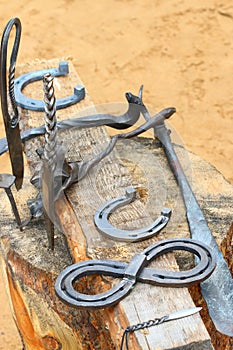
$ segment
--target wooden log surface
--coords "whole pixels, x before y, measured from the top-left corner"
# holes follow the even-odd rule
[[[168,166],[160,145],[154,141],[140,138],[133,140],[119,142],[116,149],[81,181],[73,186],[55,205],[62,225],[63,233],[56,231],[54,252],[49,251],[43,219],[38,220],[21,232],[17,228],[8,201],[1,192],[1,240],[3,269],[8,288],[8,292],[14,312],[14,317],[26,349],[118,349],[123,331],[126,326],[164,315],[174,311],[195,306],[187,289],[166,288],[137,284],[133,291],[119,304],[109,309],[90,311],[76,309],[63,304],[56,296],[54,290],[54,281],[61,270],[73,262],[91,258],[99,258],[129,261],[135,252],[140,252],[156,240],[171,237],[189,237],[183,204],[178,188]],[[199,157],[187,152],[178,145],[176,149],[188,174],[189,180],[219,244],[221,244],[230,225],[231,217],[229,204],[233,196],[233,189],[213,167]],[[96,229],[93,222],[93,215],[98,207],[108,199],[124,194],[125,188],[130,185],[137,189],[137,201],[112,215],[111,222],[118,227],[130,229],[144,226],[159,215],[162,207],[167,206],[173,210],[173,215],[165,230],[155,238],[138,243],[130,244],[117,242],[104,238]],[[131,349],[213,349],[211,341],[199,314],[194,316],[154,327],[145,332],[136,332],[130,339]],[[97,128],[60,132],[59,136],[70,160],[85,160],[96,154],[107,145],[109,138],[105,128]],[[22,218],[27,218],[29,214],[26,202],[38,193],[30,183],[30,177],[41,164],[35,150],[39,147],[43,147],[43,137],[26,142],[25,146],[26,164],[25,182],[21,191],[14,193]],[[70,73],[68,77],[55,79],[56,98],[60,98],[73,93],[73,87],[81,81],[70,62]],[[91,104],[91,98],[87,95],[85,100],[76,105],[57,112],[58,119],[62,120],[81,114],[93,113],[95,109]],[[25,129],[43,124],[43,113],[21,110],[21,127]],[[105,277],[83,281],[82,288],[100,292],[110,287],[112,281]],[[38,61],[17,68],[17,74],[58,66],[58,60]],[[178,269],[174,255],[169,254],[153,263],[151,266]],[[43,98],[42,83],[37,82],[27,87],[24,92],[34,98]],[[181,255],[179,262],[189,264],[190,258]]]

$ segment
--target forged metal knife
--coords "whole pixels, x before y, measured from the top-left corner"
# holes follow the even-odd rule
[[[123,349],[125,343],[125,346],[126,350],[129,350],[128,338],[129,332],[133,332],[154,326],[159,325],[165,322],[170,322],[168,321],[176,320],[187,317],[199,312],[203,308],[199,307],[194,307],[196,308],[181,310],[168,315],[166,315],[160,318],[156,318],[148,321],[131,326],[128,326],[125,330],[122,337],[120,348],[120,350],[124,350]]]
[[[158,124],[154,129],[155,135],[161,142],[167,157],[170,166],[174,174],[181,191],[186,209],[186,214],[191,236],[195,240],[201,241],[209,246],[212,250],[216,260],[216,268],[212,275],[205,281],[201,283],[201,289],[202,295],[207,304],[210,316],[215,326],[218,331],[229,336],[233,336],[233,280],[231,274],[220,250],[216,242],[214,237],[209,228],[203,213],[193,193],[189,183],[184,173],[171,141],[170,136],[170,132],[166,127],[164,121]]]
[[[24,171],[24,167],[22,145],[20,134],[19,126],[18,109],[15,101],[14,88],[14,81],[16,61],[20,42],[21,32],[21,21],[17,18],[13,18],[7,23],[2,36],[0,54],[0,73],[1,105],[6,135],[9,151],[13,175],[16,177],[15,185],[18,191],[22,187]],[[12,29],[15,25],[15,39],[10,58],[9,77],[7,84],[7,52],[9,39]],[[9,94],[9,100],[7,99]]]

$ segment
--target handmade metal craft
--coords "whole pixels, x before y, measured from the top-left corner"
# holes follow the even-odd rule
[[[1,43],[0,56],[0,84],[1,106],[5,129],[8,148],[9,149],[11,165],[13,174],[16,178],[15,181],[15,185],[18,191],[22,187],[24,171],[23,153],[19,127],[19,118],[18,111],[15,99],[14,88],[14,82],[16,61],[20,42],[21,32],[21,21],[17,18],[12,18],[7,24],[3,32]],[[14,43],[10,58],[9,77],[9,81],[7,85],[7,59],[8,43],[13,27],[15,27],[15,36]],[[9,95],[9,101],[7,100]]]
[[[129,92],[125,94],[128,104],[127,110],[124,114],[116,116],[114,115],[101,113],[87,116],[74,118],[65,120],[57,123],[58,130],[64,130],[72,128],[89,128],[97,126],[103,126],[105,125],[117,129],[125,129],[135,124],[138,120],[141,112],[146,110],[142,100],[142,92],[143,88],[141,85],[138,96],[135,95]],[[42,126],[34,128],[21,132],[21,141],[24,142],[39,136],[44,135],[45,131],[45,127],[43,124]],[[8,150],[7,140],[3,137],[0,141],[0,156]]]
[[[123,230],[113,226],[109,223],[108,218],[115,210],[126,205],[130,204],[136,197],[136,190],[131,187],[128,187],[125,192],[125,196],[120,197],[112,199],[102,205],[96,212],[94,216],[94,222],[99,232],[103,233],[108,237],[116,240],[128,242],[135,242],[139,241],[144,240],[153,236],[164,228],[167,224],[171,215],[171,210],[168,208],[163,208],[161,212],[161,216],[158,218],[151,224],[143,228],[132,230]]]
[[[162,119],[163,120],[168,118],[175,112],[175,108],[171,107],[165,109],[161,111],[146,122],[136,129],[130,132],[123,134],[119,134],[115,135],[111,138],[109,143],[107,147],[101,152],[97,156],[90,160],[85,162],[72,162],[68,163],[64,160],[62,172],[54,177],[57,182],[58,180],[61,185],[57,190],[56,193],[56,199],[59,197],[60,193],[64,191],[68,188],[73,184],[79,181],[85,177],[89,171],[112,151],[116,144],[118,140],[131,138],[137,136],[151,128]],[[38,218],[42,213],[42,201],[40,193],[34,200],[30,200],[30,210],[32,218]],[[40,190],[40,172],[36,172],[31,181]],[[59,181],[59,177],[62,179]]]
[[[57,278],[55,285],[55,291],[59,298],[70,305],[82,308],[91,308],[91,309],[108,307],[117,303],[129,293],[137,282],[147,283],[160,286],[169,287],[186,287],[202,281],[209,277],[215,268],[215,260],[209,248],[205,244],[189,239],[170,239],[158,242],[148,247],[141,254],[135,254],[129,264],[123,262],[111,260],[88,260],[74,264],[64,269]],[[188,271],[167,271],[146,267],[151,261],[164,254],[176,250],[182,250],[191,252],[198,257],[199,263],[192,269]],[[81,277],[97,274],[111,276],[118,278],[122,278],[121,282],[109,290],[103,293],[95,295],[83,294],[75,290],[74,285]]]
[[[53,251],[54,247],[54,233],[55,211],[54,205],[55,199],[55,173],[57,166],[58,149],[57,140],[57,130],[56,107],[56,100],[54,92],[53,83],[53,78],[49,72],[43,77],[44,95],[44,105],[45,114],[44,112],[45,126],[46,131],[45,134],[45,141],[43,157],[42,184],[42,196],[45,220],[47,234],[49,243],[49,246]]]
[[[154,130],[155,135],[161,142],[167,157],[170,166],[174,174],[180,188],[186,209],[186,214],[189,226],[191,237],[194,239],[205,243],[212,248],[216,261],[216,269],[210,278],[206,281],[201,283],[201,288],[202,294],[207,304],[210,316],[217,330],[229,336],[233,336],[233,280],[231,274],[220,250],[216,242],[214,237],[209,228],[203,213],[194,195],[177,156],[170,138],[170,130],[167,129],[163,119],[161,119],[160,122],[155,125]],[[142,111],[146,120],[150,120],[149,113]]]
[[[179,319],[190,316],[199,312],[203,308],[199,307],[183,310],[178,311],[162,317],[161,318],[157,318],[137,324],[132,326],[128,326],[125,330],[122,337],[120,348],[120,350],[123,350],[125,343],[125,346],[126,350],[130,349],[129,348],[128,339],[129,334],[136,331],[151,327],[167,322]]]
[[[64,76],[69,74],[69,69],[68,62],[64,61],[60,62],[58,68],[53,68],[40,70],[24,74],[19,77],[15,80],[15,98],[17,105],[25,109],[37,111],[44,111],[44,105],[43,101],[34,99],[28,97],[23,94],[23,89],[28,85],[33,82],[37,81],[42,80],[44,76],[49,72],[53,77],[57,77]],[[74,89],[74,94],[57,100],[56,103],[56,110],[60,109],[65,108],[74,104],[80,101],[85,98],[85,88],[81,85],[77,85]]]

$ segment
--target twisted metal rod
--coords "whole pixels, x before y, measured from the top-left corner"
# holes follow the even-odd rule
[[[54,197],[55,181],[54,181],[56,166],[57,168],[57,129],[56,106],[56,101],[53,84],[54,76],[53,78],[49,72],[43,77],[43,82],[45,110],[44,116],[45,124],[45,136],[44,155],[44,159],[42,181],[43,205],[44,209],[45,223],[49,245],[49,248],[53,250],[54,248],[54,222],[55,218],[54,203]]]
[[[148,320],[148,321],[129,326],[125,329],[122,338],[120,348],[120,350],[124,350],[123,349],[125,343],[125,346],[126,350],[129,350],[129,346],[128,342],[129,338],[129,334],[130,332],[134,332],[140,330],[164,323],[165,322],[168,320],[168,316],[167,315],[160,318],[156,318],[152,320]]]
[[[52,171],[55,171],[56,166],[57,148],[57,129],[56,106],[56,100],[54,92],[53,81],[54,79],[49,72],[44,76],[43,81],[44,92],[45,112],[44,116],[45,124],[45,139],[44,154],[44,158],[45,162],[49,165]]]
[[[129,346],[128,341],[130,331],[131,332],[133,332],[147,328],[161,324],[165,322],[176,320],[190,316],[195,314],[199,312],[203,308],[199,307],[195,307],[195,308],[181,310],[164,316],[160,318],[155,318],[151,320],[133,325],[134,326],[128,326],[125,330],[122,336],[120,348],[120,350],[123,350],[125,343],[125,346],[126,350],[129,350]]]
[[[9,68],[8,83],[8,91],[13,111],[13,116],[11,120],[11,124],[13,128],[18,122],[18,109],[15,97],[15,70],[16,66],[15,63],[11,63]]]

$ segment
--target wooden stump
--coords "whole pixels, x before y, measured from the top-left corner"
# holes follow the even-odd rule
[[[124,300],[114,307],[92,311],[75,309],[64,304],[56,297],[54,290],[54,281],[62,269],[74,262],[92,258],[114,259],[128,262],[132,256],[159,239],[171,237],[188,237],[189,233],[182,200],[177,186],[158,142],[148,139],[138,138],[134,140],[119,142],[116,149],[81,181],[70,188],[67,193],[55,204],[63,232],[56,231],[54,252],[49,251],[43,218],[35,222],[22,232],[18,230],[5,194],[1,193],[1,213],[0,217],[3,270],[8,288],[9,298],[14,311],[14,317],[24,345],[25,349],[118,349],[125,326],[145,321],[179,310],[195,306],[187,289],[166,288],[137,284],[133,291]],[[194,191],[203,209],[211,228],[216,236],[219,244],[223,241],[231,220],[228,204],[233,199],[233,189],[213,167],[198,157],[177,146],[177,150],[187,171]],[[130,244],[112,241],[103,237],[96,229],[93,222],[93,216],[97,208],[108,199],[124,194],[125,188],[130,185],[137,189],[137,198],[134,203],[111,215],[111,222],[118,227],[131,229],[144,226],[159,215],[163,206],[169,206],[173,211],[172,218],[165,230],[156,237],[139,243]],[[130,339],[130,349],[213,349],[210,338],[200,316],[197,315],[154,327],[145,332],[136,332]],[[104,127],[90,129],[76,130],[60,132],[59,137],[67,151],[67,155],[70,160],[80,160],[90,158],[108,145],[109,137]],[[24,186],[18,193],[14,193],[22,218],[28,217],[27,199],[34,197],[37,192],[30,183],[30,176],[42,164],[35,151],[39,147],[43,147],[43,137],[25,143],[26,167]],[[55,80],[56,97],[60,98],[72,93],[72,88],[80,81],[70,62],[70,73],[68,77]],[[85,280],[81,286],[83,290],[91,290],[96,293],[105,290],[111,286],[111,279],[99,277]],[[57,112],[58,120],[69,119],[92,104],[88,94],[85,100],[76,105]],[[43,124],[43,113],[22,111],[21,116],[22,129]],[[22,74],[33,70],[57,67],[59,60],[36,61],[18,68],[17,73]],[[157,260],[150,266],[179,269],[172,253]],[[25,92],[34,98],[43,98],[42,83],[36,83],[27,87]],[[178,264],[190,263],[190,257],[180,256]],[[230,259],[229,251],[232,243],[228,241],[226,250]],[[84,114],[94,112],[93,106]]]

